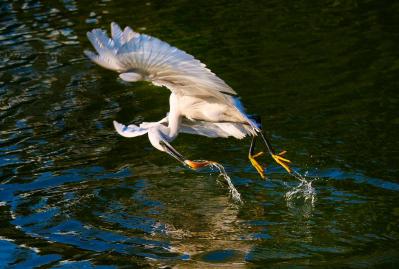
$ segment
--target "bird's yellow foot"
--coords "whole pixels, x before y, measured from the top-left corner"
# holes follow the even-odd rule
[[[215,162],[209,161],[196,161],[186,160],[184,161],[191,169],[195,170],[199,168],[201,168],[211,164]]]
[[[282,151],[281,153],[277,154],[273,154],[272,156],[275,161],[280,165],[289,173],[293,172],[289,166],[289,165],[291,162],[291,161],[282,157],[286,152],[287,151]]]
[[[248,157],[252,165],[257,171],[263,180],[264,178],[265,180],[264,172],[264,168],[257,162],[255,158],[260,156],[264,154],[263,152],[260,152],[254,155],[249,154]]]

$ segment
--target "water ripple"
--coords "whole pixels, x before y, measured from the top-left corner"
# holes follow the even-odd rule
[[[368,1],[364,3],[336,1],[330,2],[299,1],[290,6],[278,1],[239,2],[215,1],[211,2],[177,1],[160,4],[156,1],[101,1],[88,4],[80,1],[5,1],[0,2],[0,200],[0,267],[21,268],[116,268],[123,267],[176,268],[317,267],[370,267],[387,268],[398,264],[399,217],[397,167],[397,100],[398,38],[397,31],[399,6],[395,3]],[[168,111],[168,91],[143,83],[129,84],[120,81],[114,73],[94,66],[82,53],[90,46],[85,33],[94,27],[107,28],[112,20],[158,37],[195,55],[240,93],[249,112],[261,115],[268,135],[277,149],[286,149],[298,172],[307,175],[297,178],[289,175],[268,157],[260,160],[267,168],[267,180],[261,180],[247,159],[249,140],[219,139],[181,135],[173,145],[191,159],[211,159],[223,164],[232,193],[245,203],[233,203],[226,185],[219,185],[217,173],[208,169],[195,172],[186,169],[152,148],[145,138],[123,139],[113,132],[112,121],[134,122],[157,120]]]

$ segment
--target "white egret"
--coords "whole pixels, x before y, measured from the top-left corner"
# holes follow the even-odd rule
[[[85,51],[86,55],[94,62],[105,68],[119,72],[121,80],[131,82],[143,80],[148,81],[158,86],[166,86],[171,92],[169,101],[170,110],[166,117],[159,121],[126,126],[114,121],[114,127],[119,134],[126,137],[134,137],[147,134],[152,145],[157,149],[167,153],[179,161],[193,169],[208,165],[210,161],[198,162],[188,160],[169,144],[181,133],[188,133],[211,137],[234,137],[240,140],[246,136],[253,136],[248,156],[251,163],[263,179],[264,177],[264,169],[255,158],[263,154],[263,152],[254,154],[256,138],[260,136],[273,159],[290,173],[289,160],[282,157],[285,151],[276,155],[268,140],[263,135],[260,122],[245,113],[242,105],[238,98],[237,93],[222,80],[213,73],[201,62],[185,52],[169,45],[169,44],[153,37],[135,32],[129,27],[122,29],[115,23],[111,23],[111,39],[102,29],[95,29],[86,34],[97,52]]]

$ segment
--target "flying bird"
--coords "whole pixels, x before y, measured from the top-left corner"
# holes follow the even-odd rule
[[[128,82],[147,81],[157,86],[164,86],[172,92],[169,99],[170,109],[165,118],[157,122],[143,122],[138,126],[133,124],[126,126],[114,120],[114,127],[119,134],[125,137],[134,137],[147,134],[150,142],[155,148],[170,155],[183,164],[193,169],[205,166],[213,162],[207,161],[192,161],[187,159],[169,144],[181,133],[186,133],[200,135],[208,137],[231,137],[242,139],[247,136],[252,137],[248,155],[249,160],[260,176],[264,178],[264,169],[256,159],[264,152],[255,153],[255,143],[259,137],[274,160],[290,173],[289,160],[284,158],[285,150],[277,155],[269,142],[262,132],[261,122],[255,117],[246,114],[236,92],[221,79],[214,74],[202,63],[189,54],[149,35],[137,33],[127,26],[122,30],[114,21],[111,25],[111,39],[102,29],[94,29],[86,34],[97,53],[85,50],[86,56],[102,67],[118,72],[121,79]]]

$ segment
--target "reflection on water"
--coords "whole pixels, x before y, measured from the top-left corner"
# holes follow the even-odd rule
[[[91,3],[70,0],[60,1],[6,1],[0,4],[0,267],[20,268],[45,267],[64,268],[97,267],[101,268],[170,266],[202,268],[285,267],[392,267],[399,263],[398,151],[397,81],[399,52],[398,17],[399,6],[396,2],[366,1],[362,3],[354,1],[301,1],[288,5],[282,2],[215,1],[211,3],[194,1],[102,1]],[[113,20],[165,40],[197,56],[240,93],[249,111],[262,115],[267,132],[277,149],[286,149],[300,176],[292,177],[269,159],[264,159],[268,180],[261,180],[247,160],[248,140],[212,139],[181,134],[173,145],[191,159],[211,159],[221,163],[243,203],[236,203],[229,195],[228,185],[220,183],[217,170],[190,171],[151,147],[146,138],[124,139],[113,131],[112,120],[129,123],[159,119],[168,109],[168,91],[144,83],[128,84],[118,80],[116,74],[95,66],[82,55],[89,46],[85,33],[95,27],[107,28]]]

